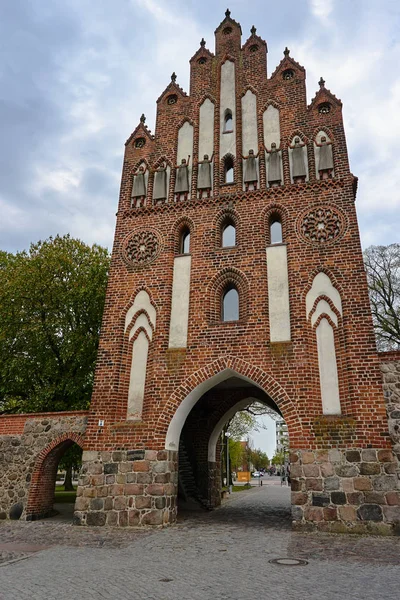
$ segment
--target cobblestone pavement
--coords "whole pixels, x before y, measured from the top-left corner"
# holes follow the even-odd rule
[[[398,600],[400,575],[400,539],[342,535],[293,533],[290,529],[289,503],[290,491],[287,487],[266,485],[233,494],[221,509],[208,513],[201,512],[182,514],[177,525],[166,529],[145,531],[96,528],[77,528],[63,522],[50,520],[33,523],[17,522],[0,524],[0,548],[6,546],[18,560],[0,565],[0,600],[70,600],[75,598],[133,600],[240,600],[254,600],[261,597],[270,600],[320,600],[322,595],[327,600]],[[306,566],[282,566],[268,563],[271,559],[284,557],[299,558],[309,561]]]

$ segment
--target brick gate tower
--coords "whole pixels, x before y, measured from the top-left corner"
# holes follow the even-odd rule
[[[204,39],[190,61],[190,94],[178,86],[176,74],[158,99],[155,135],[146,127],[144,115],[126,143],[114,246],[99,350],[93,397],[84,443],[83,466],[75,509],[75,523],[99,525],[162,525],[176,520],[177,496],[192,496],[209,508],[220,503],[220,432],[232,415],[256,399],[275,409],[287,422],[291,452],[293,521],[297,527],[312,526],[334,531],[391,531],[394,518],[388,498],[398,499],[398,463],[391,450],[378,355],[376,351],[355,208],[357,181],[349,169],[341,104],[320,79],[318,92],[307,106],[304,68],[291,57],[288,48],[274,72],[267,77],[267,45],[253,27],[243,46],[241,27],[228,12],[215,32],[215,55],[207,48]]]

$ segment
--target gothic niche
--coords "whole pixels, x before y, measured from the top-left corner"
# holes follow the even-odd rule
[[[333,285],[329,277],[321,271],[315,277],[306,298],[306,313],[312,327],[316,333],[322,409],[323,415],[341,414],[341,407],[339,391],[339,384],[335,344],[335,331],[339,325],[338,318],[342,316],[342,304],[339,292]]]
[[[151,302],[149,295],[145,290],[140,290],[135,297],[133,304],[129,309],[126,315],[124,332],[128,337],[128,344],[133,339],[131,364],[128,396],[127,419],[140,419],[142,414],[145,386],[149,345],[152,341],[156,323],[156,311],[154,306]]]
[[[306,241],[315,245],[327,245],[336,242],[344,233],[346,229],[346,223],[345,218],[341,212],[336,208],[332,206],[317,206],[312,209],[309,209],[299,217],[298,224],[298,232],[301,238]]]
[[[160,241],[158,236],[154,231],[148,230],[137,232],[135,232],[129,235],[124,241],[122,249],[122,254],[123,258],[128,265],[140,266],[151,263],[157,256],[160,248]]]

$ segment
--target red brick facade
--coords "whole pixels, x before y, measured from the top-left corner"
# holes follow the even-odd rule
[[[242,47],[240,26],[228,16],[216,31],[216,56],[202,45],[191,61],[190,96],[172,81],[158,100],[155,137],[140,123],[126,143],[111,272],[104,315],[94,391],[86,440],[87,450],[110,450],[116,448],[163,449],[169,422],[182,399],[196,385],[219,369],[219,363],[240,362],[242,372],[263,388],[279,406],[287,422],[292,448],[318,448],[322,414],[315,332],[305,317],[305,297],[317,272],[326,272],[341,295],[344,310],[335,333],[342,415],[335,420],[335,430],[351,419],[351,439],[343,438],[343,445],[385,447],[389,445],[379,366],[374,339],[355,208],[356,180],[349,170],[341,103],[322,85],[309,106],[306,102],[305,70],[290,57],[289,51],[269,78],[266,74],[266,43],[254,33]],[[267,188],[265,160],[260,152],[258,191],[242,192],[242,160],[235,159],[235,183],[223,185],[223,168],[219,148],[219,108],[221,66],[227,58],[235,63],[236,91],[236,145],[241,148],[241,98],[249,88],[256,94],[260,147],[263,140],[263,112],[269,104],[279,108],[284,182],[280,187]],[[152,170],[164,160],[175,167],[178,130],[186,119],[194,126],[193,154],[196,159],[198,146],[199,108],[206,96],[215,104],[214,185],[212,198],[196,199],[197,166],[193,168],[191,200],[174,203],[175,168],[171,169],[168,203],[152,205],[153,172],[149,177],[145,207],[131,208],[132,174],[143,159]],[[127,398],[132,345],[124,334],[124,317],[139,289],[146,289],[157,312],[157,325],[149,350],[142,422],[127,422]],[[269,241],[269,215],[279,214],[283,223],[283,240],[287,247],[290,297],[291,342],[283,344],[269,342],[267,267],[264,253]],[[183,225],[191,229],[191,273],[188,348],[168,349],[168,336],[170,321],[173,266]],[[307,211],[321,207],[337,210],[343,231],[330,243],[310,243],[300,234],[301,218]],[[134,267],[123,259],[123,243],[134,232],[154,232],[158,241],[157,255],[152,262]],[[307,143],[310,181],[298,185],[290,183],[288,147],[296,133]],[[335,177],[323,181],[316,179],[313,140],[320,129],[326,131],[332,141]],[[240,321],[220,322],[221,289],[231,280],[240,293]],[[221,248],[221,221],[229,215],[236,223],[237,243],[233,248]],[[144,147],[135,148],[137,138],[145,139]],[[329,113],[320,112],[320,105],[329,104]],[[288,69],[293,73],[288,80],[282,76]],[[167,102],[171,95],[177,96],[174,105]],[[105,421],[104,427],[98,428],[99,418]]]
[[[221,485],[218,438],[223,423],[250,398],[256,398],[280,412],[288,426],[292,467],[292,514],[295,527],[337,531],[392,533],[400,516],[399,467],[400,446],[399,355],[377,355],[355,208],[357,180],[350,172],[342,116],[342,104],[321,82],[311,105],[306,104],[305,69],[292,59],[288,50],[272,75],[267,76],[267,46],[253,28],[247,42],[241,46],[241,27],[228,14],[216,31],[216,54],[206,49],[204,40],[191,60],[190,95],[177,86],[175,74],[158,100],[155,136],[147,129],[144,117],[126,142],[114,245],[99,348],[94,389],[84,440],[83,464],[75,508],[75,523],[85,525],[165,525],[176,520],[178,487],[182,498],[196,491],[198,501],[210,508],[219,504]],[[34,469],[27,514],[40,515],[51,507],[37,497],[37,480],[53,481],[59,456],[70,442],[83,443],[77,432],[43,449]],[[282,161],[281,185],[270,185],[270,146],[265,142],[268,107],[279,116],[280,139],[275,139]],[[255,189],[244,191],[248,164],[242,156],[249,154],[249,113],[245,112],[245,96],[253,102],[252,145],[258,161]],[[198,180],[205,139],[212,140],[212,191],[198,192]],[[183,196],[174,195],[178,161],[190,153],[191,187]],[[239,320],[223,321],[221,309],[223,294],[234,286],[239,295]],[[307,150],[307,175],[294,180],[293,145],[296,136]],[[322,172],[319,151],[322,131],[332,144],[333,170]],[[168,192],[166,200],[152,200],[157,168],[168,172]],[[132,200],[134,175],[145,165],[145,194]],[[200,109],[206,104],[215,108],[212,130],[201,130]],[[222,247],[222,228],[227,224],[235,225],[236,245]],[[178,151],[181,131],[194,132],[189,152]],[[269,226],[278,218],[282,225],[282,242],[274,245]],[[22,435],[25,419],[17,416],[9,421],[9,434]],[[232,115],[229,149],[222,131],[225,115]],[[182,234],[190,233],[190,253],[182,254]],[[282,268],[276,285],[273,263],[279,253]],[[235,169],[233,182],[225,184],[227,163]],[[330,381],[341,404],[332,410]],[[234,89],[233,106],[222,102]],[[226,85],[227,62],[233,79]],[[6,450],[20,440],[4,441]],[[382,391],[383,373],[386,403]]]

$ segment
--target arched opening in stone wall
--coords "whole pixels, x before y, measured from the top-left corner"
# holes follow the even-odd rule
[[[52,443],[42,450],[36,460],[29,491],[26,513],[26,520],[37,520],[51,517],[60,513],[67,518],[72,519],[75,500],[75,493],[67,490],[62,493],[61,488],[63,481],[57,482],[57,474],[59,466],[63,458],[71,454],[71,449],[76,448],[77,455],[83,446],[83,440],[80,435],[73,433],[71,434],[65,434],[61,437],[56,439]],[[57,487],[61,493],[56,495],[56,484],[59,483]],[[68,465],[64,464],[64,470],[68,472]]]
[[[263,405],[275,413],[278,421],[285,423],[278,406],[266,392],[252,381],[233,372],[227,378],[220,381],[200,396],[182,422],[179,438],[178,501],[178,518],[204,510],[211,510],[225,503],[226,498],[236,500],[231,504],[225,504],[236,509],[235,518],[259,519],[266,524],[274,519],[276,514],[290,526],[290,487],[287,480],[281,481],[284,469],[286,477],[289,470],[289,442],[287,437],[283,454],[282,465],[276,465],[274,474],[270,475],[266,465],[259,471],[253,461],[248,444],[243,439],[243,451],[241,462],[232,466],[232,446],[225,434],[230,423],[236,413],[243,411],[256,402]],[[246,514],[241,502],[235,502],[240,497],[256,501],[251,512],[257,514]],[[230,462],[227,461],[228,446],[230,450]],[[234,471],[234,478],[230,478]]]

